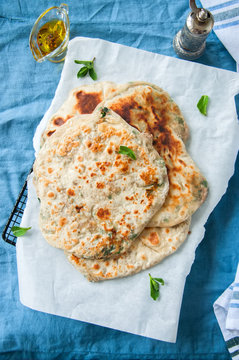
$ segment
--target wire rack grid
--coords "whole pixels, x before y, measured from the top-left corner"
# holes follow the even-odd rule
[[[17,238],[17,237],[12,234],[11,230],[13,226],[20,226],[21,221],[26,204],[27,198],[27,178],[20,192],[16,202],[14,206],[6,224],[3,232],[2,235],[3,240],[12,245],[16,246]],[[31,174],[32,170],[32,168],[30,172]]]

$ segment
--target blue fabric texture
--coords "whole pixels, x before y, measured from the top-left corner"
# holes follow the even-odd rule
[[[0,359],[68,359],[101,360],[114,359],[118,360],[133,359],[225,360],[230,358],[213,311],[213,303],[234,279],[239,255],[239,226],[238,222],[239,204],[239,159],[237,159],[234,176],[230,180],[227,192],[209,218],[206,227],[205,237],[196,252],[195,261],[186,282],[180,318],[178,336],[176,344],[171,344],[64,318],[41,313],[25,307],[19,301],[17,270],[15,248],[1,240],[0,245]],[[0,57],[0,130],[1,142],[0,161],[1,165],[0,184],[0,226],[2,231],[34,159],[32,140],[37,125],[50,105],[61,74],[62,64],[54,64],[47,62],[40,64],[35,62],[29,49],[28,40],[31,28],[37,17],[47,8],[61,3],[47,0],[29,2],[22,0],[0,1]],[[71,39],[77,36],[95,37],[170,56],[176,56],[172,47],[172,40],[177,31],[183,26],[189,10],[188,1],[166,0],[94,0],[88,1],[68,1],[71,30]],[[208,39],[206,52],[197,62],[216,67],[236,71],[236,64],[215,35],[211,33]]]

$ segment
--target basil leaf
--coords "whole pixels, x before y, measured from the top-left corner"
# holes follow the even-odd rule
[[[154,278],[154,280],[155,280],[161,284],[162,285],[164,285],[164,280],[161,278]]]
[[[77,64],[82,64],[86,66],[87,67],[92,68],[93,64],[93,62],[91,61],[83,61],[75,60],[73,61]]]
[[[102,107],[101,114],[101,118],[105,117],[107,112],[110,110],[106,107],[104,107],[103,109]]]
[[[154,280],[156,279],[152,278],[151,280],[152,286],[154,291],[158,293],[156,294],[159,294],[159,283]]]
[[[77,77],[80,78],[81,78],[87,75],[88,72],[88,68],[85,66],[81,68],[77,74]]]
[[[14,236],[18,237],[23,236],[30,228],[31,230],[31,227],[25,228],[17,226],[13,226],[11,229],[12,232]]]
[[[93,67],[89,69],[89,74],[90,76],[94,81],[97,80],[97,75]]]
[[[121,154],[129,156],[131,159],[136,160],[136,156],[133,150],[125,146],[120,146],[120,149],[118,153]]]
[[[150,275],[150,293],[151,297],[155,300],[157,300],[157,299],[159,296],[159,284],[153,280],[153,279]]]
[[[155,300],[157,300],[159,296],[159,282],[162,285],[164,285],[164,280],[161,278],[153,278],[150,273],[149,275],[150,279],[150,293],[151,297]]]
[[[197,106],[200,112],[205,116],[207,115],[207,109],[209,98],[207,95],[203,95],[203,97],[202,95],[199,101],[198,100]]]
[[[77,64],[85,65],[85,66],[81,68],[77,74],[77,77],[80,78],[86,76],[89,70],[89,74],[90,76],[93,80],[97,80],[97,75],[95,71],[94,66],[95,56],[92,61],[87,61],[75,60],[73,61]]]

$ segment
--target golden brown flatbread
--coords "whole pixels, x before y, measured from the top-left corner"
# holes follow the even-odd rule
[[[184,142],[188,135],[188,128],[177,106],[167,93],[154,85],[146,83],[138,82],[121,86],[117,92],[109,98],[102,102],[99,106],[105,106],[115,111],[127,121],[127,123],[141,131],[153,135],[153,144],[155,148],[163,158],[167,167],[170,186],[169,193],[163,206],[157,213],[151,221],[149,226],[167,227],[176,225],[184,221],[194,213],[205,200],[208,192],[207,181],[189,155],[186,150]]]
[[[189,136],[189,128],[178,106],[168,93],[156,85],[144,82],[129,82],[129,83],[121,85],[110,95],[105,100],[105,106],[109,107],[117,113],[130,124],[143,132],[147,132],[152,133],[156,130],[164,132],[168,128],[173,130],[185,143]]]
[[[107,260],[89,260],[77,257],[75,254],[66,253],[67,258],[75,267],[79,271],[90,281],[98,281],[119,278],[129,276],[151,267],[161,262],[166,257],[174,253],[186,239],[188,234],[190,223],[190,218],[184,222],[173,227],[165,228],[146,228],[127,252],[116,258],[112,258]]]
[[[53,246],[64,249],[86,258],[106,258],[126,251],[133,243],[156,212],[164,202],[168,191],[168,180],[165,164],[153,146],[151,137],[141,133],[129,125],[118,115],[110,110],[106,113],[99,109],[88,115],[81,115],[80,122],[77,116],[73,117],[50,138],[39,151],[34,166],[34,182],[40,203],[40,216],[39,225],[45,239]],[[135,154],[135,159],[120,153],[120,146],[124,146]]]
[[[99,103],[112,94],[116,91],[117,87],[116,83],[110,82],[99,82],[89,85],[82,85],[79,87],[72,90],[69,95],[67,99],[56,113],[51,117],[43,134],[41,140],[41,147],[44,142],[56,132],[58,128],[65,124],[72,117],[77,114],[91,114]]]

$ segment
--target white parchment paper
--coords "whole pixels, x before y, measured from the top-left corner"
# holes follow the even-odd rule
[[[94,83],[89,76],[79,80],[76,76],[80,66],[74,63],[74,59],[91,60],[96,57],[95,67],[100,81],[108,80],[123,83],[130,81],[146,81],[154,83],[169,92],[180,108],[190,128],[190,139],[187,146],[189,153],[208,180],[210,191],[206,203],[192,216],[191,234],[178,251],[150,270],[152,276],[164,278],[166,284],[162,288],[159,301],[153,301],[150,296],[148,270],[130,277],[90,284],[66,259],[63,251],[49,246],[42,236],[38,226],[39,203],[30,177],[28,183],[28,199],[21,226],[32,226],[31,230],[17,241],[17,253],[20,299],[23,304],[33,309],[49,313],[92,323],[169,342],[175,342],[176,338],[181,304],[185,281],[195,257],[195,250],[204,235],[204,226],[209,215],[227,189],[228,182],[234,171],[234,165],[239,146],[239,130],[234,100],[234,95],[239,92],[239,74],[140,50],[97,39],[75,38],[70,43],[61,78],[51,105],[38,127],[34,139],[34,147],[38,152],[40,136],[49,118],[60,106],[67,97],[70,90],[84,83]],[[201,95],[208,95],[210,99],[207,118],[199,113],[196,105]]]

